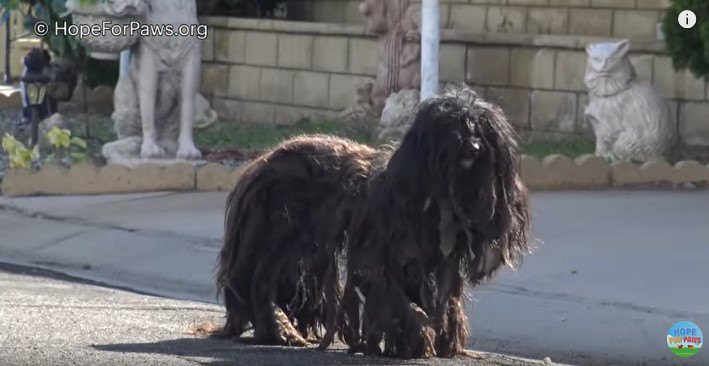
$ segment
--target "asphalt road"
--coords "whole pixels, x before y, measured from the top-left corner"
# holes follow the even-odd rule
[[[472,331],[468,346],[473,349],[538,359],[548,356],[563,363],[598,366],[628,366],[709,365],[709,348],[688,359],[677,358],[666,346],[667,330],[678,321],[693,321],[706,333],[709,324],[709,190],[665,191],[538,192],[533,195],[534,237],[538,239],[537,249],[517,271],[503,270],[492,281],[470,291],[467,313],[471,321]],[[216,302],[213,275],[222,232],[225,192],[201,193],[158,193],[121,196],[0,198],[0,260],[47,268],[76,276],[170,297],[205,302]]]
[[[342,349],[322,352],[311,349],[303,350],[274,347],[258,347],[225,340],[201,337],[189,332],[192,327],[200,324],[222,322],[222,307],[203,303],[155,297],[101,286],[52,272],[4,264],[0,264],[0,366],[65,365],[81,366],[156,365],[184,366],[207,365],[217,366],[228,365],[290,365],[428,365],[439,366],[472,365],[527,366],[541,363],[490,355],[483,362],[464,358],[404,361],[400,360],[347,355]]]

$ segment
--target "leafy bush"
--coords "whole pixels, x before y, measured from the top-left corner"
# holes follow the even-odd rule
[[[709,75],[709,1],[705,0],[671,0],[671,5],[663,21],[662,27],[665,37],[667,48],[672,58],[674,69],[681,70],[689,69],[696,77],[703,77]],[[687,29],[680,26],[678,20],[679,14],[685,10],[691,10],[696,14],[698,23],[693,28]]]

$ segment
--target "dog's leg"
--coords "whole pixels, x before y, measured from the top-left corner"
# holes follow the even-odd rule
[[[193,132],[195,116],[195,107],[200,76],[201,62],[201,43],[197,42],[188,54],[183,66],[181,86],[181,101],[180,126],[178,142],[177,158],[184,159],[197,159],[201,157],[201,153],[195,146],[193,136]]]
[[[251,289],[251,304],[254,317],[254,342],[260,344],[304,347],[310,345],[292,323],[284,311],[274,302],[279,287],[277,276],[281,275],[283,268],[284,261],[289,259],[289,255],[283,255],[280,260],[273,261],[279,248],[275,245],[257,266],[252,278]]]
[[[421,308],[410,300],[398,284],[390,279],[380,279],[374,283],[368,294],[364,309],[362,333],[363,337],[363,353],[372,355],[381,354],[380,345],[381,340],[384,339],[384,354],[391,357],[409,358],[430,358],[436,355],[434,346],[435,332],[427,315]]]
[[[337,318],[339,313],[341,290],[337,276],[339,272],[337,268],[338,264],[337,260],[333,258],[326,272],[324,280],[325,302],[325,335],[321,340],[318,349],[323,350],[327,349],[333,342],[338,329]]]
[[[356,285],[354,279],[348,278],[345,287],[342,299],[342,307],[339,315],[340,319],[341,335],[344,341],[350,348],[350,353],[355,353],[360,351],[361,341],[360,324],[360,309],[361,301],[356,291]]]
[[[153,52],[145,45],[141,44],[139,47],[140,57],[138,57],[138,90],[140,113],[141,118],[143,139],[140,152],[142,158],[151,158],[163,156],[165,152],[157,143],[157,133],[155,123],[155,118],[156,102],[158,83],[158,76],[157,61]]]
[[[244,303],[244,300],[240,298],[236,291],[231,286],[227,286],[223,289],[226,314],[226,323],[224,327],[223,334],[226,338],[233,338],[240,337],[246,328],[248,322],[250,311],[248,308],[248,304]]]

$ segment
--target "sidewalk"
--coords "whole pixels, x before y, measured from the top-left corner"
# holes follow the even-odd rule
[[[533,196],[536,236],[543,242],[518,271],[504,271],[491,282],[475,291],[468,311],[473,328],[471,348],[538,359],[549,356],[555,361],[588,365],[709,365],[709,349],[690,359],[677,359],[667,348],[665,336],[669,327],[677,321],[690,320],[709,332],[709,270],[709,192],[605,191],[538,193]],[[84,278],[145,292],[204,302],[216,302],[212,275],[219,249],[223,220],[224,193],[158,193],[140,195],[88,197],[0,198],[0,261],[43,267]]]

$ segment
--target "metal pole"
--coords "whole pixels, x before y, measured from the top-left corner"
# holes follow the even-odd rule
[[[4,79],[4,83],[8,85],[12,83],[11,72],[11,60],[10,56],[11,50],[11,27],[10,23],[11,17],[9,10],[6,10],[6,13],[4,14],[5,30],[5,40],[4,38],[5,51],[4,68],[5,72]]]
[[[422,24],[421,31],[422,35],[421,56],[421,101],[425,100],[437,94],[439,85],[439,63],[440,41],[440,4],[439,0],[422,0]]]
[[[130,63],[131,53],[130,49],[120,52],[119,67],[119,78],[122,78],[128,74],[130,67]]]

